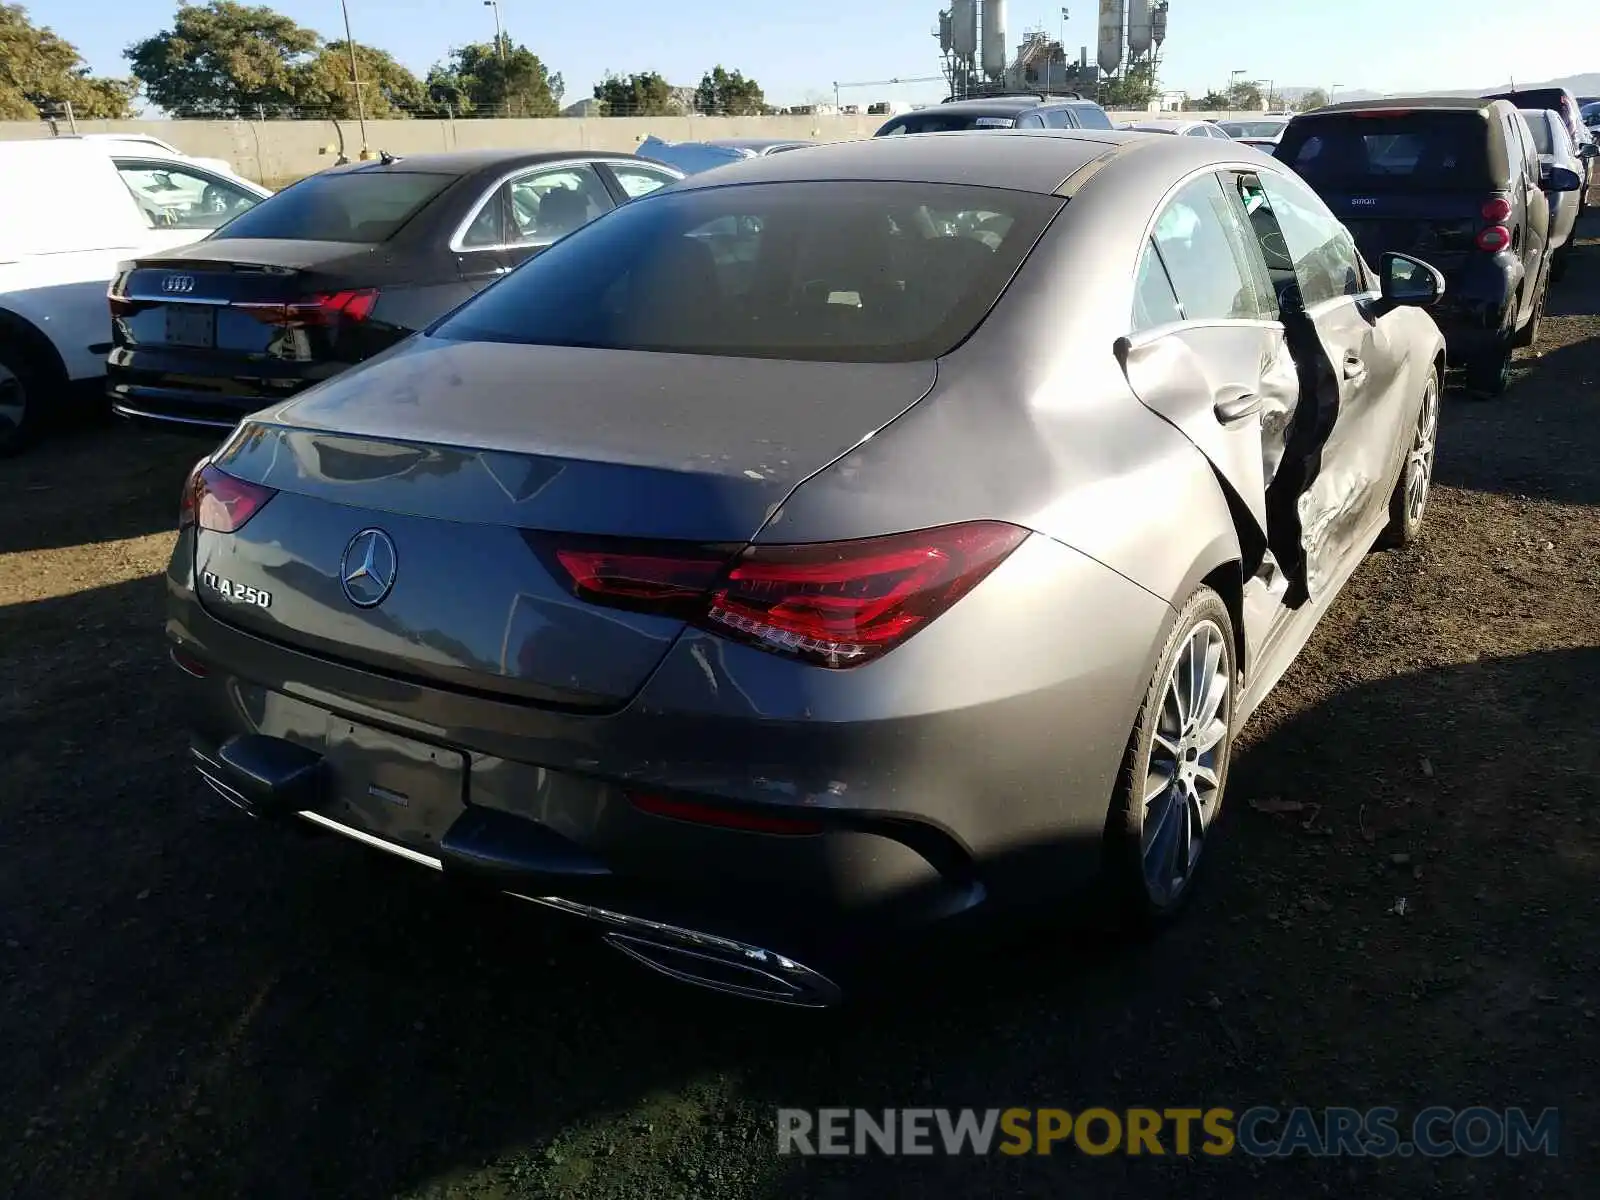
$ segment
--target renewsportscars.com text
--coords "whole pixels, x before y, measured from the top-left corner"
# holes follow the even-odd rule
[[[1239,1111],[1222,1107],[1112,1109],[1098,1106],[1075,1112],[1058,1108],[960,1109],[937,1108],[777,1110],[778,1153],[788,1155],[1048,1155],[1059,1152],[1091,1155],[1165,1156],[1340,1157],[1553,1156],[1559,1153],[1559,1110],[1430,1107],[1404,1118],[1396,1107],[1288,1109],[1258,1106]]]

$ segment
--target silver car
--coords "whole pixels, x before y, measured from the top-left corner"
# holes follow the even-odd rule
[[[1539,158],[1541,175],[1548,176],[1552,167],[1566,168],[1584,179],[1588,170],[1588,160],[1595,157],[1596,147],[1591,141],[1576,147],[1558,112],[1541,108],[1519,110],[1531,133]],[[1551,257],[1551,279],[1559,279],[1565,274],[1573,248],[1573,235],[1584,195],[1583,189],[1568,191],[1547,191],[1550,211],[1548,246]]]
[[[250,813],[332,831],[471,885],[589,920],[619,949],[673,977],[785,1004],[833,1004],[848,970],[883,947],[1008,910],[1068,905],[1093,888],[1131,925],[1161,926],[1189,900],[1222,804],[1235,733],[1297,654],[1373,542],[1402,545],[1419,535],[1431,477],[1444,347],[1427,312],[1441,278],[1419,260],[1387,254],[1376,274],[1312,191],[1266,156],[1220,140],[1038,131],[877,138],[751,160],[685,179],[574,232],[419,336],[244,422],[189,478],[168,578],[171,655],[189,679],[193,763],[216,792]]]

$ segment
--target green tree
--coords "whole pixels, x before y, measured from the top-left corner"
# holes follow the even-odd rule
[[[720,64],[704,75],[696,91],[695,106],[697,111],[704,114],[738,116],[763,114],[767,109],[762,88],[754,79],[747,79],[739,71],[727,72]]]
[[[1321,107],[1329,104],[1329,98],[1326,92],[1319,88],[1314,88],[1303,95],[1293,107],[1302,112]]]
[[[428,101],[436,112],[463,117],[479,116],[546,117],[558,115],[565,84],[560,74],[550,72],[541,59],[524,45],[512,45],[508,36],[504,39],[504,61],[495,43],[472,43],[452,50],[448,60],[431,68],[424,85]]]
[[[365,116],[379,118],[403,118],[427,107],[427,94],[421,81],[386,52],[357,43],[355,49]],[[297,106],[334,118],[348,119],[358,116],[347,42],[329,42],[311,61],[296,69],[293,86]]]
[[[228,0],[210,0],[206,5],[180,5],[172,28],[130,46],[124,53],[151,100],[167,112],[222,117],[253,115],[259,107],[273,112],[291,108],[297,103],[305,69],[321,46],[320,36],[266,7],[250,7]]]
[[[1143,109],[1158,95],[1153,65],[1147,62],[1130,64],[1120,75],[1100,81],[1097,94],[1098,102],[1104,107]]]
[[[53,113],[62,103],[71,103],[75,116],[116,119],[130,117],[137,86],[133,81],[91,77],[75,46],[59,37],[49,27],[32,25],[23,5],[0,5],[0,120],[33,120],[45,113]]]
[[[672,115],[681,111],[681,107],[674,97],[672,88],[659,73],[637,73],[624,77],[610,73],[594,88],[593,97],[602,103],[604,116],[655,116]]]
[[[1213,112],[1224,111],[1230,108],[1229,96],[1225,93],[1212,90],[1196,100],[1191,100],[1185,104],[1185,109],[1190,111]]]
[[[1230,86],[1226,94],[1227,102],[1225,108],[1231,110],[1264,110],[1265,106],[1262,91],[1259,85],[1250,81],[1240,81]]]

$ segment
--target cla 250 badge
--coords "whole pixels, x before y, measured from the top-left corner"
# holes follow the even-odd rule
[[[265,609],[270,607],[272,597],[270,592],[234,582],[210,572],[202,572],[201,578],[205,585],[224,598],[241,603],[252,604]]]

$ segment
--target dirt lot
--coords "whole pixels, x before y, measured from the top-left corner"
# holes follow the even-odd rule
[[[685,1197],[872,1196],[1593,1196],[1600,1018],[1600,244],[1590,241],[1553,299],[1543,338],[1502,403],[1446,398],[1437,493],[1418,549],[1371,559],[1247,734],[1206,893],[1186,926],[1146,948],[1044,937],[930,977],[899,1004],[814,1019],[745,1006],[652,980],[592,944],[525,912],[446,898],[429,879],[343,843],[291,840],[254,826],[200,793],[184,768],[160,629],[161,581],[179,482],[198,446],[113,427],[62,438],[0,468],[0,1138],[0,1192],[15,1196]],[[1560,1106],[1560,1157],[1363,1161],[1049,1159],[802,1162],[773,1155],[775,1106],[1229,1105]],[[1293,815],[1265,815],[1250,804],[1275,796],[1307,806]]]

